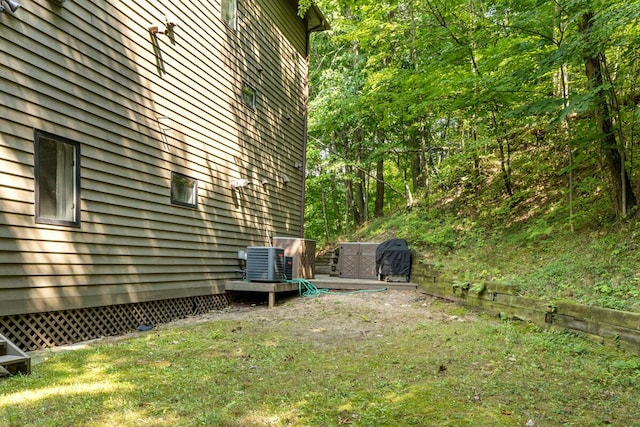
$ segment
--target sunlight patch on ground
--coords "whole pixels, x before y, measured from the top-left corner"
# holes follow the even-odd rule
[[[273,413],[263,413],[255,412],[246,416],[241,423],[241,425],[279,426],[286,425],[291,425],[299,421],[297,412],[294,408],[290,410],[275,414]]]
[[[146,414],[141,410],[137,411],[128,409],[123,411],[104,413],[102,417],[87,424],[87,427],[122,426],[134,426],[139,427],[143,426],[164,427],[172,427],[186,423],[175,415],[165,414],[151,416]]]
[[[52,397],[60,397],[76,395],[99,394],[111,393],[125,389],[131,389],[131,387],[126,385],[109,382],[101,382],[97,383],[84,384],[84,383],[60,386],[55,386],[34,390],[27,390],[20,392],[2,396],[0,400],[0,408],[15,405],[26,404],[35,402]]]

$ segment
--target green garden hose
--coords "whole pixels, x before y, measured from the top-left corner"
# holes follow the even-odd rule
[[[318,296],[322,294],[355,294],[359,293],[382,292],[388,289],[385,287],[377,289],[370,289],[353,291],[345,292],[333,292],[328,289],[324,288],[317,288],[314,284],[307,280],[298,278],[298,279],[287,280],[289,282],[298,284],[299,295],[302,297],[313,297]]]

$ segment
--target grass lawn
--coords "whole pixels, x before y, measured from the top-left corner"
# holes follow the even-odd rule
[[[263,306],[243,306],[176,323],[125,338],[101,340],[78,350],[40,353],[32,375],[0,380],[0,426],[445,426],[640,426],[640,359],[634,355],[603,347],[569,334],[540,330],[529,325],[485,318],[456,306],[428,298],[418,292],[384,292],[353,294],[333,294],[307,299],[293,297],[270,311]]]

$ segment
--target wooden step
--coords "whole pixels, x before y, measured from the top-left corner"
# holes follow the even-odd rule
[[[0,353],[0,376],[13,375],[20,373],[26,375],[31,373],[31,358],[19,348],[6,338],[0,334],[0,345],[3,349]]]
[[[28,358],[20,356],[8,355],[2,355],[4,356],[0,356],[0,366],[2,366],[7,367],[7,366],[16,364],[25,363],[28,359]]]
[[[5,355],[0,357],[0,372],[3,374],[15,375],[20,373],[21,374],[27,375],[31,373],[31,361],[29,357],[18,356],[12,355]]]
[[[331,251],[328,251],[324,253],[317,256],[315,260],[315,268],[314,273],[320,275],[327,275],[338,276],[337,268],[338,266],[338,256],[335,250]]]

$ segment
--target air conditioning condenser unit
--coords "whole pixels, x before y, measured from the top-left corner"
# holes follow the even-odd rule
[[[261,282],[280,282],[284,280],[285,274],[285,265],[284,248],[268,247],[252,246],[254,247],[247,247],[246,258],[246,279],[250,281]]]

